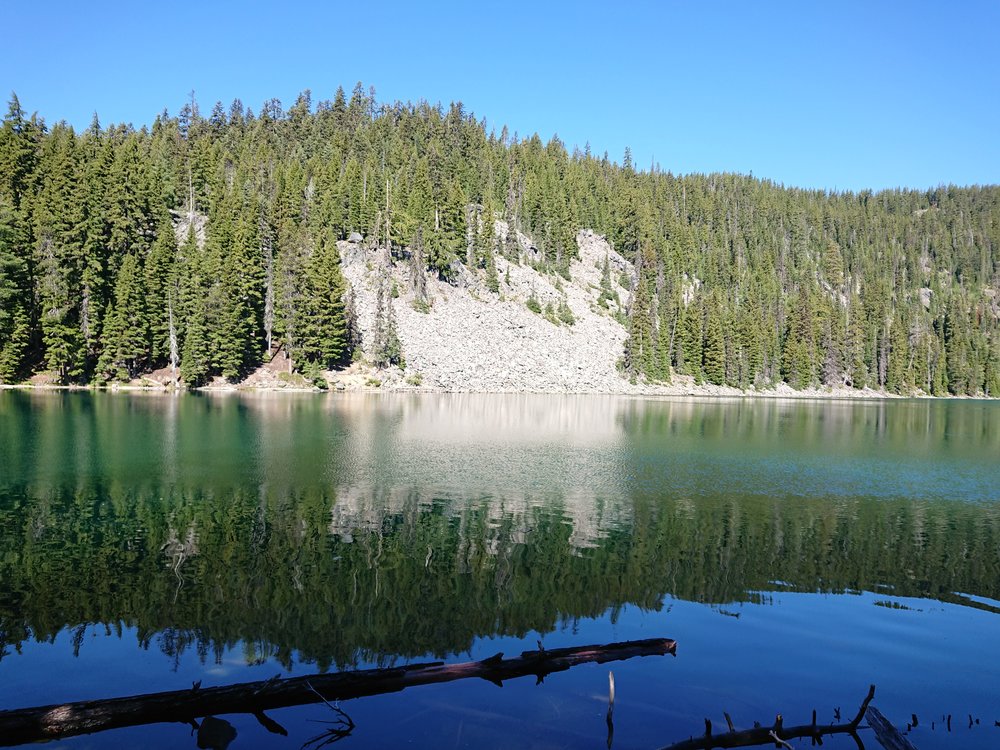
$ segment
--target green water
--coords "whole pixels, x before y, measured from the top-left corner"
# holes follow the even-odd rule
[[[1000,402],[869,402],[705,401],[543,396],[143,395],[0,391],[0,709],[240,681],[434,658],[456,661],[533,648],[662,636],[678,639],[678,656],[614,664],[618,689],[614,748],[654,748],[703,732],[705,716],[724,726],[723,710],[744,727],[783,712],[788,723],[832,720],[835,706],[852,714],[871,682],[878,684],[877,706],[901,725],[920,715],[912,736],[918,747],[1000,747],[1000,495]],[[606,747],[607,668],[590,665],[546,680],[436,686],[345,703],[357,725],[348,746]],[[226,716],[239,733],[232,747],[298,747],[315,734],[321,708],[310,706],[274,712],[290,736],[269,735],[251,716]],[[65,747],[196,746],[188,726],[163,724],[66,740]],[[941,719],[955,716],[950,734]]]

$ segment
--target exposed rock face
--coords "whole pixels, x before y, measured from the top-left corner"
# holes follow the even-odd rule
[[[196,244],[199,248],[203,248],[205,244],[208,219],[207,215],[198,212],[176,211],[171,211],[173,228],[178,246],[182,246],[187,241],[191,228],[194,228]]]
[[[682,280],[682,300],[685,307],[691,304],[697,296],[702,284],[701,280],[696,277],[691,278],[685,273]]]
[[[453,391],[501,392],[508,391],[558,392],[637,392],[646,389],[629,385],[617,369],[627,333],[614,314],[626,310],[630,291],[618,285],[624,275],[630,279],[635,271],[601,236],[582,230],[578,235],[579,258],[570,264],[570,280],[497,256],[499,294],[488,291],[483,273],[465,268],[454,285],[427,276],[428,313],[415,310],[408,262],[391,262],[380,249],[367,249],[359,243],[339,242],[344,273],[351,285],[365,352],[371,354],[378,283],[387,276],[399,295],[391,301],[408,373],[420,373],[422,386]],[[609,301],[607,309],[598,306],[604,262],[608,261],[611,283],[619,301]],[[567,304],[576,322],[571,325],[559,322],[554,312]],[[531,240],[519,233],[518,242],[526,259],[531,259]],[[540,305],[544,314],[533,313],[526,304],[532,296]],[[506,237],[507,225],[497,222],[498,236]]]
[[[927,287],[923,287],[918,290],[919,300],[926,311],[930,309],[933,296],[933,291]]]

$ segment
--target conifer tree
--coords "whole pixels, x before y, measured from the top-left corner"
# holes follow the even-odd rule
[[[41,190],[33,206],[36,243],[35,265],[38,273],[38,292],[41,309],[41,325],[46,367],[56,372],[61,382],[77,379],[84,374],[86,365],[85,341],[80,323],[81,238],[79,232],[79,205],[74,201],[77,172],[77,157],[73,132],[66,127],[60,126],[55,129],[42,152],[39,167],[42,173]]]
[[[849,319],[845,346],[847,354],[847,364],[850,384],[855,388],[862,389],[869,385],[869,373],[865,359],[866,337],[861,303],[855,296],[848,308]]]
[[[637,284],[629,312],[629,334],[625,347],[625,360],[626,370],[633,375],[641,374],[657,380],[658,370],[653,366],[656,361],[654,343],[654,323],[655,311],[651,279],[653,258],[651,249],[648,248],[641,258]]]
[[[892,321],[890,332],[886,386],[892,393],[904,393],[912,383],[907,369],[910,359],[907,333],[908,327],[906,318],[900,312]]]
[[[660,302],[659,310],[656,347],[657,357],[656,365],[659,379],[665,383],[670,383],[672,379],[672,364],[674,355],[676,328],[678,320],[675,300],[665,295]]]
[[[702,309],[700,297],[689,303],[684,309],[681,321],[682,336],[680,342],[682,352],[679,359],[684,374],[695,376],[696,382],[701,382],[702,378],[703,344],[703,324]]]
[[[297,357],[300,351],[305,312],[305,291],[301,280],[304,276],[309,254],[309,250],[304,229],[287,222],[279,226],[278,239],[279,250],[275,266],[275,317],[274,330],[283,347],[290,356]]]
[[[158,367],[168,361],[170,349],[170,306],[177,281],[175,267],[177,255],[176,239],[172,227],[168,221],[164,221],[159,226],[156,239],[152,245],[144,268],[146,295],[145,303],[149,314],[150,342],[150,357],[153,364]]]
[[[495,253],[496,240],[495,233],[493,213],[491,209],[483,208],[479,215],[478,226],[476,236],[476,264],[485,271],[485,281],[487,289],[495,294],[499,292],[499,279],[496,266]]]
[[[983,393],[987,396],[993,398],[1000,397],[1000,338],[995,338],[989,345],[985,368]]]
[[[211,364],[210,341],[208,327],[208,294],[209,290],[207,262],[204,251],[198,246],[194,225],[189,228],[188,236],[178,251],[177,266],[177,304],[173,305],[174,299],[168,292],[168,302],[172,304],[168,311],[168,325],[171,311],[176,318],[179,334],[180,364],[179,373],[185,384],[191,387],[203,384],[209,375]]]
[[[423,227],[418,225],[411,245],[410,268],[410,280],[414,298],[413,302],[415,309],[425,312],[429,304],[426,286],[427,282],[425,269],[426,265],[424,252]]]
[[[723,385],[726,381],[726,354],[722,326],[721,311],[717,302],[712,306],[706,316],[705,333],[705,341],[702,353],[702,370],[707,381],[716,385]]]
[[[35,333],[38,311],[34,300],[32,279],[36,260],[33,256],[28,210],[38,157],[38,141],[42,134],[34,119],[27,119],[16,95],[12,94],[7,113],[0,127],[0,382],[10,383],[27,374],[30,362],[31,343]]]
[[[103,330],[104,349],[98,362],[97,371],[101,377],[127,380],[136,376],[149,361],[149,327],[146,304],[147,295],[143,279],[143,271],[135,255],[130,252],[124,259],[119,270],[112,304],[107,308]]]
[[[12,94],[6,115],[0,128],[0,197],[6,200],[11,209],[20,210],[22,201],[34,180],[38,157],[39,143],[43,133],[35,119],[26,117],[16,94]]]
[[[957,395],[974,394],[975,385],[972,381],[971,375],[969,343],[966,331],[966,322],[962,303],[957,294],[952,300],[947,312],[944,323],[945,350],[948,386],[951,393]]]
[[[385,368],[391,365],[403,366],[404,362],[403,357],[402,347],[396,326],[392,300],[389,290],[389,278],[384,274],[379,281],[376,298],[376,303],[372,349],[372,363],[379,368]]]
[[[81,161],[75,201],[79,207],[81,223],[78,232],[81,240],[80,301],[80,324],[88,358],[93,359],[101,348],[101,311],[105,311],[113,296],[114,272],[121,258],[111,247],[111,210],[114,206],[109,198],[109,171],[113,156],[112,144],[103,136],[96,114],[90,127],[83,137],[81,145]]]
[[[349,356],[347,322],[345,311],[346,283],[341,272],[338,249],[332,237],[328,237],[319,243],[306,265],[305,272],[306,289],[305,310],[301,336],[301,350],[306,359],[316,363],[326,369],[330,369],[343,362]]]
[[[10,383],[16,381],[24,372],[30,337],[30,294],[27,255],[16,214],[6,196],[0,196],[0,383]]]

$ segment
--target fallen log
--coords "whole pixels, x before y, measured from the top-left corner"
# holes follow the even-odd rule
[[[198,683],[190,689],[100,700],[87,701],[11,710],[0,712],[0,746],[10,746],[125,727],[164,722],[192,722],[199,717],[235,713],[262,714],[266,710],[320,702],[342,700],[401,691],[409,687],[479,677],[501,686],[503,680],[534,674],[539,682],[549,674],[588,662],[600,663],[650,655],[676,654],[676,643],[673,639],[656,638],[618,643],[522,652],[519,657],[504,660],[502,653],[480,661],[454,664],[431,662],[384,669],[370,669],[281,679],[277,676],[268,680],[202,689]]]
[[[814,742],[821,741],[822,736],[836,734],[849,734],[857,739],[857,730],[875,693],[875,686],[871,685],[868,693],[854,719],[848,723],[835,725],[817,725],[815,710],[810,724],[787,727],[783,726],[783,717],[779,714],[772,726],[759,726],[749,729],[732,731],[721,734],[713,735],[711,721],[705,719],[706,731],[704,735],[679,742],[661,749],[664,750],[711,750],[715,748],[734,748],[766,744],[779,745],[787,740],[799,738],[812,738]],[[727,714],[727,722],[731,728],[732,724]]]

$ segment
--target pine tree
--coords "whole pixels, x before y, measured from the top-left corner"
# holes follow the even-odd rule
[[[418,225],[411,245],[410,268],[410,278],[413,295],[413,304],[415,309],[422,312],[427,312],[429,305],[427,294],[427,282],[425,269],[426,265],[423,238],[423,227]]]
[[[957,395],[969,394],[973,390],[974,386],[972,382],[969,358],[969,343],[966,331],[967,326],[962,301],[956,296],[952,300],[945,318],[944,329],[945,351],[948,387],[951,393]]]
[[[944,350],[939,338],[935,337],[934,358],[934,364],[932,374],[932,381],[931,391],[932,395],[941,397],[949,395],[949,388],[947,378],[947,371]]]
[[[831,286],[838,289],[842,286],[844,279],[843,260],[841,248],[831,237],[825,241],[822,260],[824,275]]]
[[[81,143],[81,160],[75,200],[81,212],[78,234],[81,240],[80,299],[80,324],[88,359],[93,361],[102,347],[101,312],[107,309],[113,295],[114,273],[122,258],[112,250],[110,210],[113,206],[109,198],[109,170],[113,157],[112,144],[103,136],[96,114]]]
[[[695,377],[696,382],[701,382],[702,378],[703,344],[703,318],[700,298],[694,300],[685,307],[681,320],[681,331],[679,363],[684,374],[690,375]]]
[[[678,319],[678,313],[674,300],[670,299],[665,295],[659,306],[659,325],[657,331],[656,351],[658,360],[657,365],[660,380],[665,383],[670,383],[672,379],[672,364],[675,346],[674,341]]]
[[[983,393],[987,396],[993,398],[1000,397],[1000,338],[994,333],[994,340],[990,342],[985,367]]]
[[[194,387],[204,384],[210,374],[211,362],[208,352],[209,344],[209,338],[205,323],[205,312],[201,303],[188,311],[188,315],[185,324],[185,331],[179,371],[181,379],[190,387]]]
[[[861,303],[856,296],[848,307],[849,319],[845,345],[847,356],[847,364],[850,384],[855,388],[860,389],[866,388],[869,384],[869,373],[865,359],[865,343],[866,337]]]
[[[814,310],[807,292],[800,290],[791,308],[788,326],[784,341],[782,357],[782,376],[794,388],[800,389],[809,387],[817,382],[818,363],[816,361],[816,351],[813,333]]]
[[[43,131],[34,118],[27,119],[16,94],[12,94],[7,113],[0,128],[0,199],[4,199],[12,210],[21,210],[22,199],[29,196],[28,192],[31,186],[37,164],[39,143]]]
[[[891,393],[904,393],[911,384],[908,369],[910,354],[907,335],[908,329],[907,320],[901,313],[893,319],[890,334],[886,387]]]
[[[231,241],[223,263],[224,275],[223,286],[230,303],[232,326],[230,331],[233,351],[232,356],[233,366],[229,367],[228,377],[236,377],[258,366],[264,349],[263,329],[265,286],[263,254],[263,242],[260,232],[259,207],[251,197],[242,196],[242,205],[236,214]]]
[[[0,383],[13,383],[24,374],[30,338],[30,307],[31,303],[27,255],[17,216],[6,196],[0,196]]]
[[[168,361],[170,350],[170,301],[176,286],[176,269],[177,249],[176,238],[169,222],[164,221],[159,228],[145,265],[145,280],[146,296],[145,303],[149,313],[150,341],[150,358],[153,366],[161,366]]]
[[[75,200],[77,169],[77,155],[74,135],[67,127],[59,126],[52,133],[41,156],[39,167],[43,176],[41,190],[35,201],[33,214],[36,242],[35,255],[42,334],[47,368],[57,372],[61,383],[77,379],[85,374],[86,362],[85,340],[80,322],[82,244],[79,229],[81,225],[78,205]]]
[[[103,377],[127,380],[136,376],[149,361],[149,325],[146,306],[147,293],[143,281],[143,271],[135,255],[130,253],[123,260],[117,277],[113,303],[108,307],[103,328],[104,349],[98,362],[97,373]]]
[[[726,381],[726,356],[722,324],[722,312],[716,299],[706,313],[705,336],[705,341],[702,353],[702,370],[707,381],[716,385],[723,385]]]
[[[150,184],[147,163],[141,151],[138,133],[128,136],[123,144],[116,149],[115,157],[108,174],[108,215],[110,227],[108,238],[110,253],[122,258],[128,252],[146,253],[151,240],[155,235],[156,222],[151,203],[153,190]]]
[[[651,249],[647,248],[641,259],[636,287],[629,312],[628,335],[625,346],[625,361],[626,371],[633,375],[644,375],[657,380],[658,371],[655,367],[654,324],[654,303],[651,280],[653,257]]]
[[[305,231],[291,223],[285,221],[278,229],[277,244],[279,248],[275,265],[275,314],[274,331],[288,355],[294,358],[300,354],[305,313],[305,290],[300,280],[304,277],[310,249],[307,243]]]
[[[392,300],[389,290],[389,278],[384,274],[379,280],[376,298],[376,305],[372,349],[372,361],[375,366],[381,369],[394,365],[403,366],[404,362],[401,344],[396,326]]]
[[[353,155],[347,162],[342,177],[340,191],[344,201],[342,212],[344,223],[341,233],[345,236],[354,231],[364,235],[368,228],[364,221],[364,193],[365,183],[360,164]]]
[[[204,252],[198,245],[194,227],[190,226],[187,238],[178,251],[177,294],[177,305],[168,291],[168,302],[172,304],[168,311],[168,325],[171,311],[176,318],[179,335],[180,362],[179,373],[186,386],[193,387],[203,384],[209,375],[212,364],[208,326],[209,285],[206,279],[210,277]]]
[[[497,271],[495,256],[496,241],[493,214],[492,210],[484,208],[480,213],[476,238],[476,264],[485,271],[485,283],[488,290],[495,294],[499,293],[499,279]]]
[[[339,252],[332,237],[327,237],[318,246],[306,264],[305,273],[306,290],[305,297],[305,314],[301,337],[301,349],[305,358],[327,369],[331,369],[349,359],[347,320],[345,310],[346,283],[341,272]]]
[[[504,237],[502,253],[508,260],[515,263],[519,263],[521,258],[521,247],[518,238],[516,226],[513,216],[509,214],[506,219],[507,227],[507,231]]]

